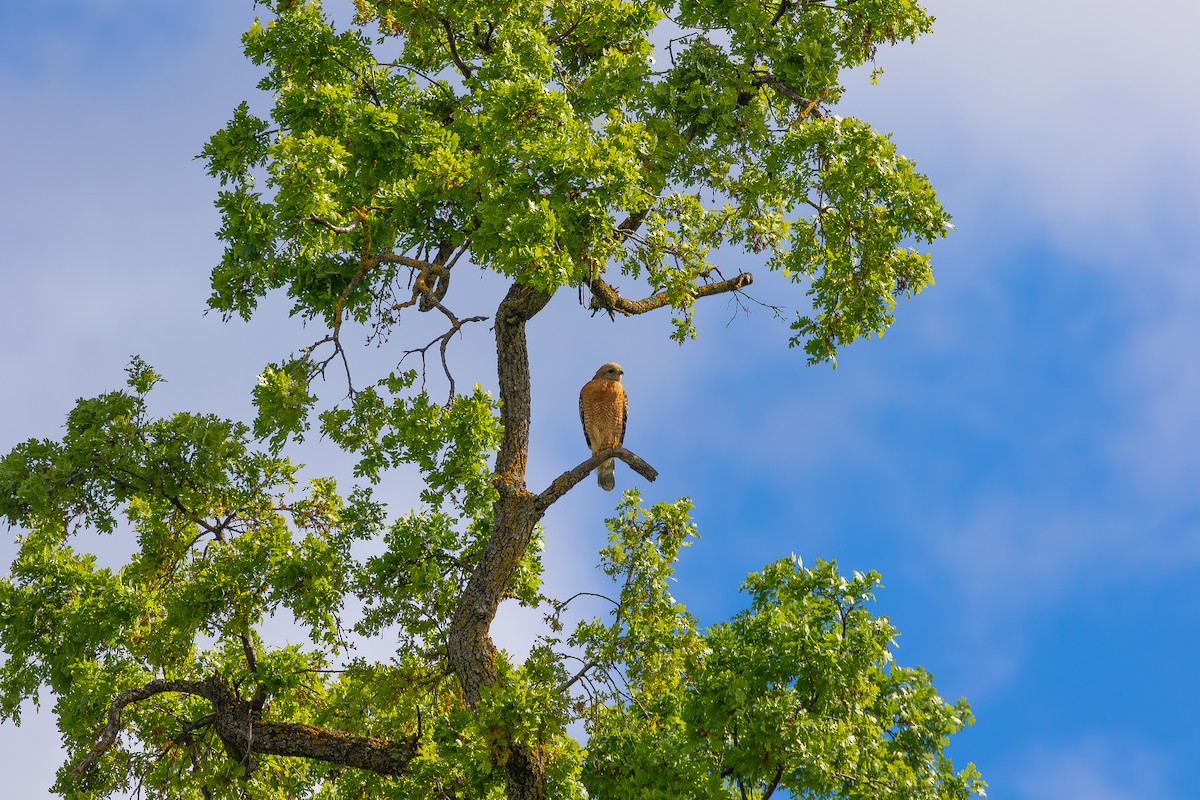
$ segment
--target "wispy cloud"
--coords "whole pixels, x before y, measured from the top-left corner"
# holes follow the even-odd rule
[[[1120,353],[1120,369],[1113,381],[1113,389],[1127,410],[1126,427],[1116,434],[1111,455],[1126,467],[1129,480],[1157,504],[1181,504],[1200,513],[1200,367],[1200,356],[1195,348],[1200,336],[1200,250],[1194,260],[1169,262],[1158,274],[1136,281],[1138,319]]]
[[[989,225],[990,236],[1010,241],[1033,232],[1055,241],[1064,251],[1110,265],[1122,262],[1162,232],[1162,206],[1171,205],[1164,193],[1186,190],[1200,172],[1200,155],[1182,131],[1194,131],[1200,121],[1200,91],[1188,60],[1193,32],[1200,24],[1200,7],[1188,0],[1155,0],[1134,7],[1118,0],[1047,2],[1023,0],[1001,4],[967,4],[933,0],[926,4],[937,18],[936,33],[913,47],[892,48],[881,60],[886,69],[882,87],[851,93],[847,114],[862,109],[886,129],[897,129],[902,151],[914,153],[956,201],[952,210],[963,220],[1000,212],[1017,225]]]
[[[1018,762],[1009,765],[1011,781],[999,776],[993,780],[993,790],[1009,782],[1017,794],[1000,794],[1024,800],[1061,800],[1065,798],[1080,798],[1084,800],[1144,800],[1169,797],[1166,789],[1168,766],[1167,760],[1143,743],[1102,736],[1095,736],[1068,742],[1045,742],[1029,748]]]

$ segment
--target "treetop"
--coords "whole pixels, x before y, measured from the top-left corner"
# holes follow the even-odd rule
[[[804,348],[813,362],[833,359],[841,345],[881,333],[893,322],[896,299],[917,293],[932,281],[928,257],[911,246],[944,236],[950,222],[928,182],[888,139],[858,118],[837,116],[844,71],[872,61],[880,46],[914,38],[932,29],[932,17],[910,0],[757,3],[582,0],[543,2],[359,2],[351,27],[338,33],[318,3],[270,3],[277,16],[254,24],[243,38],[248,58],[268,70],[259,87],[272,95],[269,115],[259,118],[245,103],[203,149],[210,173],[220,179],[225,255],[213,274],[212,308],[248,317],[266,291],[286,287],[299,313],[337,327],[346,318],[386,328],[411,304],[428,310],[445,301],[452,269],[471,263],[548,292],[567,285],[593,289],[593,306],[628,313],[606,293],[620,274],[640,280],[674,310],[678,341],[696,335],[690,311],[700,288],[740,271],[743,250],[798,284],[808,297],[793,321],[791,343]]]

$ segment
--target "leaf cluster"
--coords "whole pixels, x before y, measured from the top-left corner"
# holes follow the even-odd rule
[[[843,95],[842,72],[873,60],[879,48],[929,32],[933,19],[913,0],[655,3],[642,0],[407,2],[358,0],[354,27],[337,33],[317,3],[278,3],[274,19],[255,23],[244,39],[247,56],[268,71],[260,85],[274,100],[268,117],[259,118],[244,103],[203,149],[208,168],[225,186],[218,198],[226,254],[213,274],[212,308],[248,317],[265,292],[286,287],[298,313],[338,327],[347,317],[386,329],[435,273],[446,282],[459,257],[547,292],[625,276],[645,281],[675,311],[674,339],[693,338],[692,308],[698,288],[724,268],[716,254],[742,250],[766,254],[766,264],[801,284],[811,306],[798,311],[790,344],[804,347],[811,362],[832,361],[842,345],[881,333],[893,322],[896,299],[917,293],[932,281],[928,257],[911,246],[943,237],[950,222],[924,175],[884,136],[859,119],[830,114]]]
[[[409,460],[424,468],[434,503],[453,507],[454,514],[427,508],[387,525],[383,507],[365,486],[343,496],[332,479],[313,478],[301,492],[295,465],[271,449],[256,450],[247,426],[213,417],[180,413],[158,419],[148,412],[147,395],[161,378],[137,358],[130,367],[129,389],[78,401],[61,441],[29,440],[0,460],[0,514],[19,531],[19,552],[9,575],[0,580],[0,646],[8,656],[0,668],[0,719],[19,719],[20,704],[47,689],[58,699],[55,709],[72,764],[91,749],[115,696],[165,675],[188,682],[219,674],[245,696],[260,697],[270,718],[311,725],[333,725],[348,734],[388,737],[425,727],[458,738],[463,705],[445,666],[442,640],[452,602],[488,528],[490,488],[485,461],[497,438],[493,402],[480,390],[443,409],[420,397],[398,403],[357,446],[364,453],[363,474]],[[73,797],[99,797],[136,783],[173,795],[200,787],[213,796],[241,797],[250,780],[255,797],[305,797],[332,779],[328,768],[317,763],[263,756],[249,769],[230,759],[215,729],[213,709],[192,694],[161,694],[126,708],[121,719],[132,747],[117,751],[78,782],[63,771],[58,788]],[[369,664],[352,656],[357,642],[390,626],[401,626],[396,664]],[[107,566],[84,549],[98,535],[134,552],[124,563]],[[533,544],[521,579],[531,603],[540,585],[540,560]],[[264,639],[264,632],[290,623],[308,640],[305,646]],[[345,789],[383,786],[382,778],[354,774]],[[424,429],[423,439],[391,428]]]
[[[926,671],[894,665],[891,649],[896,633],[886,618],[872,615],[867,607],[880,580],[876,573],[843,577],[831,561],[807,568],[794,558],[778,560],[746,580],[750,608],[703,631],[668,589],[678,552],[695,534],[685,501],[641,509],[635,492],[627,492],[611,525],[610,545],[602,553],[604,570],[623,584],[612,619],[582,622],[571,639],[588,654],[587,700],[582,709],[589,735],[582,779],[594,797],[765,797],[780,788],[796,796],[855,798],[967,798],[985,787],[971,764],[958,773],[943,752],[950,736],[974,721],[965,700],[950,704],[937,695]]]

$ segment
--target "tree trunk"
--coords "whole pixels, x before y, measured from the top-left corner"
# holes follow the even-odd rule
[[[507,791],[507,800],[545,800],[547,792],[546,779],[546,766],[543,754],[523,747],[515,747],[511,752],[506,763]]]
[[[532,532],[542,513],[525,483],[530,421],[530,376],[525,324],[547,304],[552,294],[514,282],[498,309],[495,325],[503,434],[493,479],[500,496],[494,505],[493,533],[459,600],[448,638],[448,656],[470,706],[478,703],[485,688],[497,682],[496,649],[488,633],[500,601],[527,550]],[[542,800],[545,796],[545,764],[542,755],[523,746],[515,746],[506,761],[509,800]]]

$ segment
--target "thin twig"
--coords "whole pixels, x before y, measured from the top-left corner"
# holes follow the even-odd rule
[[[415,348],[406,351],[401,355],[400,363],[413,354],[420,353],[422,362],[422,388],[424,388],[424,377],[426,369],[426,359],[427,351],[435,345],[440,343],[439,351],[441,363],[449,385],[449,394],[447,405],[451,402],[456,395],[456,385],[447,361],[446,352],[450,340],[466,323],[487,321],[488,317],[484,316],[472,316],[461,320],[439,302],[434,306],[445,315],[451,323],[450,329],[435,338],[423,347]]]
[[[565,600],[560,601],[555,603],[556,612],[560,611],[567,605],[575,599],[582,596],[588,596],[606,600],[611,603],[619,607],[619,603],[606,595],[598,593],[585,591],[580,591]]]

